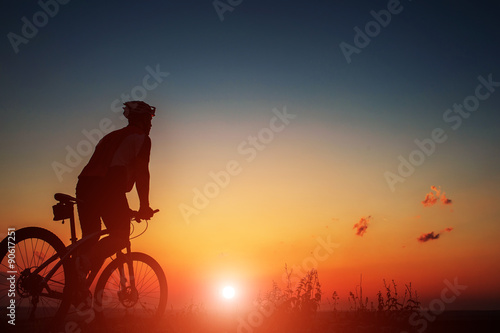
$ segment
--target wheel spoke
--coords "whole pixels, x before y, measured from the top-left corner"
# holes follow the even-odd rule
[[[47,259],[51,258],[55,255],[61,255],[65,250],[64,244],[52,233],[46,229],[35,227],[29,227],[16,230],[15,249],[15,269],[11,268],[8,262],[8,251],[2,250],[6,255],[0,259],[0,275],[6,275],[10,271],[18,271],[15,275],[16,292],[14,297],[5,297],[10,287],[10,283],[0,282],[0,313],[3,317],[7,305],[14,299],[16,307],[16,327],[19,331],[40,332],[45,331],[47,327],[61,318],[66,312],[67,306],[63,307],[63,299],[67,299],[64,303],[69,305],[69,291],[66,297],[64,292],[66,283],[65,265],[61,265],[50,278],[43,282],[46,276],[56,264],[58,260],[53,261],[39,269]]]
[[[123,319],[126,319],[127,325],[134,325],[134,323],[149,323],[153,325],[158,320],[165,310],[167,297],[167,286],[163,271],[159,265],[150,257],[144,254],[138,253],[127,254],[121,261],[112,262],[103,272],[96,286],[96,297],[97,304],[103,306],[99,315],[115,325],[124,325]],[[127,263],[124,268],[127,282],[127,288],[123,290],[120,283],[121,277],[120,278],[119,268],[125,261]],[[131,283],[132,279],[129,275],[128,260],[132,261],[134,284],[134,289]]]

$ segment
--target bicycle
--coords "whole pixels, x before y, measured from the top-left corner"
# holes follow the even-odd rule
[[[70,220],[71,244],[67,246],[51,231],[40,227],[28,227],[9,232],[8,236],[0,243],[1,274],[0,289],[0,312],[3,324],[13,308],[16,330],[34,332],[78,332],[80,328],[96,324],[101,328],[122,326],[129,329],[136,327],[143,329],[157,324],[165,311],[168,295],[168,288],[164,271],[155,259],[144,253],[132,252],[130,242],[125,249],[125,253],[118,251],[110,263],[103,270],[92,271],[87,278],[87,285],[91,286],[100,271],[91,303],[79,302],[76,295],[82,290],[78,283],[76,264],[78,250],[84,244],[94,237],[109,234],[107,230],[102,230],[82,239],[77,239],[76,234],[74,208],[77,198],[57,192],[54,196],[58,203],[53,206],[54,221]],[[13,301],[16,306],[8,308]],[[141,221],[137,218],[133,218],[137,222]]]

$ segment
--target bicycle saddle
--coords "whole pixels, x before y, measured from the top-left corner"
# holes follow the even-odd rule
[[[75,203],[79,200],[69,195],[61,193],[56,193],[54,196],[55,200],[56,200],[62,203]]]

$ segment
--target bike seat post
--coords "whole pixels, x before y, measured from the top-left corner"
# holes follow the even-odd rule
[[[76,232],[75,220],[74,211],[74,203],[71,203],[72,211],[70,218],[71,236],[70,241],[71,239],[71,243],[75,243],[77,241]]]

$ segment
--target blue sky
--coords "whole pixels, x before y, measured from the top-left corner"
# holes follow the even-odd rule
[[[316,1],[307,3],[290,1],[244,1],[231,12],[224,12],[224,22],[220,21],[211,1],[187,1],[172,4],[151,0],[147,6],[138,2],[72,2],[60,6],[59,10],[28,44],[21,44],[16,55],[6,37],[2,49],[3,68],[4,108],[29,109],[18,101],[35,102],[37,112],[51,112],[58,105],[64,105],[72,113],[67,103],[83,105],[119,94],[141,76],[145,66],[158,64],[172,75],[172,83],[168,90],[169,100],[210,101],[273,100],[324,105],[328,108],[337,104],[351,103],[364,114],[379,113],[384,121],[399,120],[420,121],[414,114],[425,115],[440,112],[456,99],[468,94],[476,76],[494,72],[498,65],[498,27],[493,15],[498,6],[487,1],[480,5],[454,1],[431,4],[415,1],[401,3],[403,10],[392,19],[360,54],[354,54],[352,63],[348,65],[338,46],[342,41],[353,44],[355,26],[362,27],[372,19],[369,11],[386,9],[387,2],[355,1],[346,6]],[[20,33],[23,15],[29,18],[41,8],[34,2],[13,4],[3,15],[4,36],[9,32]]]

